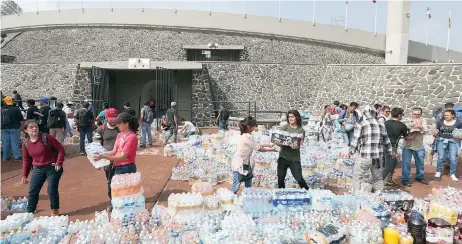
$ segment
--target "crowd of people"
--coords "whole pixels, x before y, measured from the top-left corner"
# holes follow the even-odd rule
[[[2,132],[3,160],[8,160],[11,152],[15,160],[23,161],[22,182],[27,183],[30,176],[28,212],[35,212],[39,194],[44,182],[48,181],[48,192],[54,216],[59,214],[59,198],[58,185],[62,174],[65,152],[62,144],[65,138],[74,136],[70,121],[72,118],[80,137],[80,153],[85,156],[85,141],[91,143],[96,138],[109,153],[95,156],[95,160],[106,159],[112,163],[104,168],[108,186],[108,195],[111,199],[111,180],[114,175],[136,172],[136,149],[153,146],[152,127],[154,120],[154,112],[151,107],[153,101],[146,101],[138,116],[128,102],[124,102],[124,110],[120,112],[104,103],[101,112],[95,117],[93,105],[88,101],[84,101],[79,109],[74,109],[74,102],[60,103],[53,97],[48,98],[44,97],[39,100],[40,108],[36,107],[34,100],[27,100],[27,109],[23,107],[21,97],[15,90],[12,97],[7,96],[2,99]],[[327,141],[332,140],[332,133],[341,133],[345,144],[350,147],[350,154],[358,154],[353,174],[353,192],[359,191],[366,172],[372,176],[374,191],[379,192],[386,186],[396,186],[393,177],[395,168],[398,163],[398,145],[400,140],[404,141],[402,152],[402,169],[401,182],[406,187],[413,187],[410,172],[412,157],[416,165],[415,181],[428,186],[428,182],[424,177],[424,158],[426,153],[423,142],[425,133],[430,130],[426,121],[422,117],[423,110],[418,107],[413,108],[410,123],[402,123],[405,114],[402,108],[377,105],[359,108],[359,104],[353,101],[348,107],[335,101],[333,105],[326,105],[321,116],[320,139]],[[251,134],[257,126],[257,121],[249,115],[239,123],[240,137],[237,144],[237,150],[232,161],[234,176],[232,191],[237,192],[242,181],[249,188],[252,184],[252,171],[250,160],[253,151],[257,150],[262,152],[279,151],[277,166],[278,188],[285,188],[285,179],[288,168],[301,188],[309,189],[303,177],[300,159],[300,146],[286,146],[277,144],[259,145]],[[436,179],[441,177],[444,163],[449,160],[451,180],[457,181],[456,170],[462,137],[453,137],[453,129],[462,129],[462,121],[455,116],[454,104],[446,103],[444,109],[441,105],[436,108],[433,115],[437,126],[432,131],[435,139],[433,149],[438,156]],[[176,144],[179,126],[184,126],[179,132],[187,137],[200,132],[192,122],[179,117],[176,103],[172,102],[162,119],[161,128],[166,132],[164,146],[172,139]],[[305,135],[300,114],[297,110],[289,110],[286,115],[286,124],[280,130],[290,133]],[[216,122],[221,130],[227,130],[230,113],[224,106],[220,106]],[[141,141],[140,146],[136,132],[141,129]],[[21,132],[26,136],[21,144]]]

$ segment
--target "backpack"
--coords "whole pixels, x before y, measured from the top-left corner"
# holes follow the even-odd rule
[[[230,116],[230,115],[229,111],[225,108],[221,110],[221,116],[222,120],[228,120]]]
[[[4,125],[8,125],[11,121],[8,113],[8,109],[6,108],[2,108],[1,111],[1,124]]]
[[[54,152],[58,152],[57,151],[55,148],[48,144],[47,135],[47,134],[42,133],[44,134],[41,134],[42,141],[45,146],[49,149]],[[27,152],[28,149],[29,139],[27,138],[26,137],[23,141],[24,146]]]
[[[89,110],[83,109],[78,112],[78,127],[80,128],[84,128],[90,126],[90,119],[89,121],[88,116]]]
[[[55,122],[57,118],[57,114],[56,109],[55,111],[54,109],[49,111],[49,115],[47,121],[47,127],[50,128]]]
[[[144,108],[143,117],[143,121],[149,124],[153,123],[154,119],[154,115],[152,109],[148,107],[146,107]]]

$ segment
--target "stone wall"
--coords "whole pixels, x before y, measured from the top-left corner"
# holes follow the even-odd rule
[[[268,36],[260,36],[245,34],[233,34],[229,32],[186,30],[127,29],[117,28],[81,28],[77,29],[62,29],[31,31],[23,32],[2,48],[2,55],[16,56],[12,62],[19,63],[73,63],[99,61],[123,61],[132,58],[147,58],[158,61],[180,61],[187,60],[183,45],[205,45],[209,43],[217,43],[221,45],[242,45],[246,48],[241,55],[241,61],[268,63],[343,64],[371,63],[375,64],[384,63],[383,55],[370,54],[361,50],[353,50],[348,48],[317,44],[312,42],[286,39],[279,39]]]
[[[322,88],[316,101],[319,111],[324,104],[332,104],[334,100],[338,100],[344,103],[355,101],[362,105],[379,103],[388,105],[392,107],[398,106],[409,111],[416,106],[424,108],[424,116],[428,118],[431,116],[431,110],[438,104],[443,104],[447,102],[452,102],[458,105],[462,105],[462,65],[417,65],[395,66],[356,66],[328,65],[326,74]]]
[[[12,90],[17,90],[21,95],[23,99],[38,99],[45,96],[54,96],[61,100],[78,100],[91,99],[91,82],[89,70],[77,69],[77,64],[6,64],[1,66],[1,88],[4,95],[12,95]]]
[[[229,64],[207,64],[208,73],[209,73],[213,98],[216,101],[234,101],[226,105],[232,109],[237,110],[248,110],[249,103],[236,103],[239,102],[250,102],[252,112],[256,101],[256,106],[259,111],[286,111],[290,109],[308,110],[313,104],[313,100],[317,97],[316,93],[326,66],[312,65],[259,64],[227,63]],[[263,114],[259,113],[257,118],[277,118],[280,114],[270,113]],[[239,116],[246,115],[248,112],[233,113]]]

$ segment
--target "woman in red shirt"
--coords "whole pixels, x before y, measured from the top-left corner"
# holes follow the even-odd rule
[[[114,161],[115,174],[135,173],[136,171],[135,159],[138,146],[138,140],[136,134],[139,125],[135,117],[130,114],[126,112],[123,112],[118,115],[114,122],[117,126],[120,132],[117,136],[115,144],[113,150],[107,153],[107,155],[97,155],[93,158],[96,160],[104,159]]]
[[[52,136],[48,134],[40,134],[37,122],[34,120],[27,120],[23,126],[23,130],[26,136],[25,140],[22,146],[23,161],[22,178],[22,184],[28,184],[27,178],[32,168],[32,174],[29,187],[29,194],[27,212],[34,213],[39,199],[39,193],[45,181],[48,181],[48,192],[51,204],[52,213],[53,217],[59,215],[59,194],[58,189],[60,179],[63,173],[63,165],[65,154],[64,147]]]

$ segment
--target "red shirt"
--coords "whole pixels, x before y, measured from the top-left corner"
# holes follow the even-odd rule
[[[114,161],[115,166],[127,165],[135,162],[136,153],[138,145],[138,139],[136,135],[133,131],[131,131],[127,133],[121,132],[117,135],[116,141],[114,146],[114,150],[116,150],[115,156],[119,156],[123,153],[129,154],[128,155],[128,156],[125,160],[121,161]]]
[[[46,133],[47,140],[47,144],[51,147],[57,151],[53,151],[46,146],[43,142],[41,136],[34,142],[29,140],[27,150],[22,143],[23,163],[22,177],[27,178],[31,170],[32,166],[45,166],[54,163],[59,166],[62,166],[65,156],[65,151],[63,146],[52,136]]]

